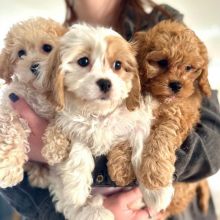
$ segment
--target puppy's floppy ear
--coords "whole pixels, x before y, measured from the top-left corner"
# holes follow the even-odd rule
[[[140,106],[141,90],[140,81],[139,77],[138,72],[139,71],[135,70],[133,75],[132,82],[132,88],[129,94],[127,99],[126,100],[126,106],[129,111],[131,111],[136,110],[134,109]]]
[[[154,61],[160,54],[161,53],[156,54],[155,51],[152,51],[151,35],[151,31],[146,31],[148,32],[136,32],[134,36],[133,43],[135,45],[136,49],[138,52],[136,57],[139,65],[139,74],[142,78],[149,79],[154,77],[158,74],[159,70],[158,66],[156,65],[151,65],[153,64],[149,62],[149,60],[153,60]]]
[[[9,83],[11,81],[11,77],[13,74],[13,64],[11,60],[10,59],[10,55],[8,51],[4,48],[1,53],[0,56],[0,77],[6,81],[6,83]]]
[[[54,50],[49,58],[48,66],[47,71],[47,76],[46,78],[48,90],[47,95],[48,99],[55,105],[57,110],[62,110],[64,106],[64,73],[62,72],[60,67],[61,61],[59,50],[59,48],[55,49],[57,50]]]
[[[198,79],[198,84],[201,91],[204,95],[209,97],[210,95],[211,97],[211,87],[208,80],[208,59],[207,50],[205,46],[202,42],[199,42],[200,49],[200,53],[202,57],[202,58],[204,61],[204,67],[203,67],[200,75]]]
[[[136,61],[140,62],[143,61],[138,59],[140,55],[141,56],[143,57],[143,56],[142,52],[147,50],[143,50],[143,46],[145,49],[146,45],[146,32],[136,32],[133,37],[132,40],[131,44],[132,44],[133,49],[136,51],[138,51],[138,53],[136,53],[137,58],[138,60]]]
[[[142,44],[145,40],[146,34],[147,33],[142,31],[140,32],[136,32],[133,37],[132,41],[139,46],[140,44],[141,46],[141,42]]]

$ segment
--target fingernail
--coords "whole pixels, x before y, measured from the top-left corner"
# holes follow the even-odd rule
[[[146,208],[147,214],[148,214],[148,218],[151,219],[152,217],[152,213],[151,215],[150,209]]]
[[[10,95],[9,93],[9,99],[13,102],[15,102],[19,100],[19,98],[15,93],[11,93]]]

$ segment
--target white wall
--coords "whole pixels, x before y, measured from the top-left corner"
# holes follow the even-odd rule
[[[19,21],[27,19],[31,17],[41,16],[47,18],[52,18],[57,21],[59,22],[63,22],[65,15],[65,9],[64,0],[0,0],[0,48],[2,48],[3,44],[3,39],[9,28],[15,23]]]

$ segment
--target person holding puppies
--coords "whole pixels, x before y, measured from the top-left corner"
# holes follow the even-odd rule
[[[154,9],[150,13],[146,13],[142,4],[144,2],[137,0],[133,1],[127,0],[114,0],[110,1],[104,0],[100,1],[84,0],[66,0],[67,12],[65,25],[68,26],[78,21],[82,21],[97,25],[110,26],[124,36],[127,40],[131,39],[136,31],[146,30],[152,27],[160,21],[166,19],[174,19],[180,21],[184,18],[180,13],[169,6],[165,5],[156,5],[153,1],[143,1]],[[211,98],[203,100],[201,110],[201,121],[196,128],[188,137],[179,150],[176,151],[177,159],[175,166],[176,170],[173,178],[177,182],[191,182],[212,175],[218,171],[220,164],[218,157],[220,150],[220,118],[219,107],[216,91],[212,91]],[[63,219],[63,216],[55,212],[53,204],[47,190],[37,189],[30,187],[26,177],[22,183],[12,188],[1,190],[1,194],[27,219],[50,219],[54,220]],[[39,153],[42,147],[41,138],[47,126],[47,121],[37,116],[30,108],[23,99],[15,95],[12,100],[12,106],[23,118],[27,120],[32,130],[32,134],[29,139],[31,150],[29,154],[29,159],[34,161],[45,162]],[[125,219],[130,220],[138,220],[147,219],[150,210],[136,210],[130,209],[132,202],[139,199],[141,195],[138,189],[135,188],[128,192],[120,192],[108,196],[104,203],[106,208],[111,210],[114,214],[116,220],[121,220]],[[106,164],[106,158],[101,157],[97,159],[96,167],[94,171],[94,186],[115,186],[107,175]],[[201,219],[216,219],[215,213],[212,201],[210,199],[209,211],[206,217],[199,212],[195,199],[183,215],[171,217],[174,219]]]

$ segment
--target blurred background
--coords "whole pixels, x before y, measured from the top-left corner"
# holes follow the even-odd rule
[[[210,60],[209,71],[209,79],[213,89],[218,89],[220,92],[220,15],[219,11],[220,7],[220,0],[212,0],[208,1],[202,0],[168,0],[155,0],[156,3],[165,3],[170,5],[182,12],[185,16],[184,20],[186,24],[194,30],[200,38],[204,41],[208,48]],[[65,15],[65,6],[63,0],[6,0],[0,0],[0,50],[4,44],[3,40],[11,25],[19,21],[32,17],[41,16],[47,18],[52,18],[57,21],[63,22]],[[220,172],[209,179],[210,184],[215,203],[217,213],[220,217]],[[3,204],[0,199],[0,220],[11,220],[11,217],[5,218],[1,217],[4,208],[6,212],[5,204],[3,209],[1,207],[1,202]],[[9,217],[11,213],[7,211]]]

